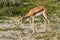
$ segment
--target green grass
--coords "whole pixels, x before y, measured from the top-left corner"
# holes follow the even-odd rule
[[[38,35],[38,34],[37,35],[34,35],[34,37],[36,40],[39,40],[39,39],[44,39],[44,40],[52,40],[53,37],[55,36],[58,35],[58,37],[57,38],[60,39],[60,34],[56,34],[57,31],[57,26],[56,26],[56,23],[57,25],[60,25],[60,22],[58,20],[60,20],[60,12],[59,11],[60,11],[60,1],[58,2],[58,1],[54,1],[54,0],[21,0],[21,2],[22,4],[19,5],[19,6],[16,6],[14,5],[14,6],[7,7],[7,6],[6,7],[2,7],[0,6],[0,20],[3,20],[3,21],[0,21],[0,23],[4,23],[4,20],[10,20],[9,15],[11,17],[11,16],[14,17],[14,16],[18,17],[18,15],[26,15],[29,12],[29,10],[35,7],[42,5],[46,6],[48,10],[48,18],[49,18],[51,24],[52,23],[51,28],[56,31],[55,32],[54,31],[53,32],[46,32],[46,33],[42,33]],[[0,28],[0,31],[13,30],[13,31],[19,30],[19,32],[21,32],[22,36],[25,36],[26,34],[23,32],[25,30],[21,28],[19,28],[19,26],[16,26],[14,28]],[[44,21],[42,17],[39,18],[39,17],[37,17],[38,20],[35,21],[35,23],[42,22],[43,23]],[[40,24],[36,26],[35,26],[35,29],[40,29],[40,26],[39,26]],[[23,22],[25,24],[30,22],[26,20],[24,20],[24,22]],[[32,30],[29,30],[29,33],[32,33]],[[56,17],[57,18],[57,20],[54,17]],[[27,3],[25,4],[25,3]],[[3,16],[3,15],[5,15]],[[53,17],[51,18],[51,17]],[[11,14],[12,13],[12,14]],[[56,14],[56,15],[55,14]],[[54,15],[55,15],[55,16]],[[55,20],[54,19],[55,19]],[[57,22],[58,21],[58,22]]]
[[[57,34],[54,32],[46,32],[48,33],[43,33],[35,36],[35,39],[39,40],[37,39],[41,39],[48,40],[46,39],[50,40]]]
[[[6,16],[0,16],[0,20],[9,20],[11,19]]]
[[[0,28],[0,31],[5,31],[7,29],[5,28]]]
[[[0,31],[12,30],[18,30],[23,31],[23,29],[18,27],[17,25],[16,27],[12,28],[0,28]]]

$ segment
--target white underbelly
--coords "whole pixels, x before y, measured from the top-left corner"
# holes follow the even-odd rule
[[[38,12],[40,13],[36,13],[35,16],[39,16],[43,14],[43,12]]]

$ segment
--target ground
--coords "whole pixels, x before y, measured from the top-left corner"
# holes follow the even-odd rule
[[[45,32],[43,32],[44,28],[42,27],[44,27],[44,23],[43,22],[35,23],[35,28],[34,26],[35,30],[36,33],[32,35],[32,29],[30,25],[29,26],[29,22],[28,24],[24,24],[24,23],[20,25],[17,23],[17,17],[9,17],[9,19],[1,20],[0,21],[0,40],[60,40],[60,27],[59,22],[53,23],[54,22],[49,23],[51,24],[50,29],[51,27],[51,32],[48,32],[48,27],[46,27],[47,31]],[[58,22],[60,20],[59,18]],[[8,17],[7,16],[7,18],[8,18]]]

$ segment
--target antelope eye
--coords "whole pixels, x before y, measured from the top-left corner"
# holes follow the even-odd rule
[[[22,21],[21,19],[20,21]]]

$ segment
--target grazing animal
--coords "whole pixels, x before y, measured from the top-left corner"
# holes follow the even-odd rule
[[[31,23],[33,28],[34,24],[34,18],[35,16],[39,16],[42,15],[44,19],[46,25],[46,22],[50,23],[49,22],[49,21],[47,17],[47,8],[44,6],[39,6],[34,8],[33,7],[30,11],[29,9],[28,15],[27,13],[26,15],[21,17],[21,18],[18,19],[18,23],[22,23],[22,21],[28,18],[31,18],[30,24]],[[33,29],[34,31],[34,28]]]

